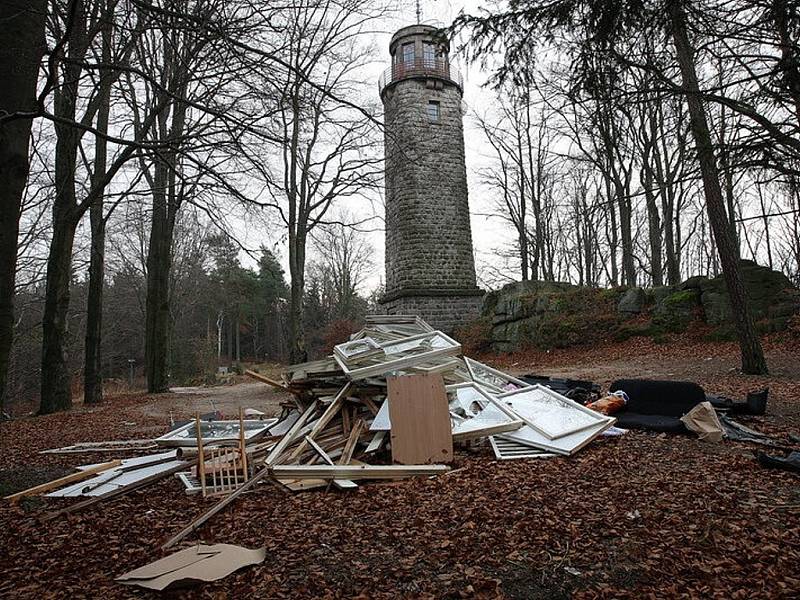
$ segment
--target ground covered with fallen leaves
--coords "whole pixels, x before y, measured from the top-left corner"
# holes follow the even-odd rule
[[[218,581],[185,591],[157,594],[115,583],[113,578],[164,555],[159,546],[215,502],[185,495],[178,481],[172,478],[55,521],[42,522],[43,515],[75,500],[32,498],[16,506],[0,505],[0,596],[12,598],[269,598],[273,597],[450,598],[797,598],[800,594],[800,475],[761,468],[754,458],[755,446],[730,442],[707,444],[688,436],[633,432],[622,437],[598,439],[572,458],[497,461],[485,446],[459,452],[452,472],[439,478],[363,484],[354,492],[314,491],[291,495],[264,484],[212,519],[191,540],[267,548],[267,561]],[[736,346],[678,339],[662,346],[643,339],[606,347],[482,359],[511,371],[591,378],[603,385],[620,376],[698,380],[708,392],[742,399],[747,391],[770,385],[768,416],[741,419],[747,426],[781,437],[800,432],[800,349],[780,338],[766,343],[771,370],[770,377],[748,377],[738,373]],[[37,451],[77,442],[152,437],[167,430],[164,414],[187,417],[186,397],[134,395],[112,399],[98,409],[78,407],[68,414],[26,418],[0,424],[0,485],[4,494],[63,475],[76,465],[110,459],[108,455],[40,455]],[[265,387],[264,397],[274,405],[276,395]],[[232,386],[229,399],[236,399],[237,386]]]

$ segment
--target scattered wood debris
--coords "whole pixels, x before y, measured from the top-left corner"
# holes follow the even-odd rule
[[[279,419],[246,420],[240,408],[238,420],[202,420],[200,416],[154,440],[157,445],[178,448],[168,453],[133,459],[96,471],[97,465],[62,480],[72,486],[50,492],[50,496],[89,496],[86,500],[51,514],[51,518],[142,487],[173,473],[185,484],[187,493],[222,496],[221,500],[163,545],[164,549],[178,543],[242,494],[266,479],[292,492],[333,486],[342,490],[356,489],[360,481],[439,475],[450,470],[454,445],[489,439],[499,459],[539,458],[573,454],[614,424],[615,419],[594,412],[545,387],[533,385],[461,355],[461,344],[414,316],[368,316],[366,327],[335,347],[333,357],[287,367],[280,383],[251,371],[250,377],[293,393],[294,403],[286,403]],[[87,481],[73,483],[91,473],[98,473]],[[58,486],[58,481],[45,487],[48,491]]]

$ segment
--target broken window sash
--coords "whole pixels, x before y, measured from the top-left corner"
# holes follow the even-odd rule
[[[407,326],[408,327],[415,327],[424,331],[432,332],[435,329],[417,315],[368,315],[365,320],[368,327],[376,326],[395,327]]]
[[[67,497],[90,496],[100,496],[118,489],[133,485],[156,474],[166,472],[185,463],[181,459],[171,460],[171,461],[146,464],[130,470],[126,470],[125,460],[120,467],[101,473],[94,477],[77,483],[45,495],[48,497]]]
[[[458,419],[451,419],[454,441],[464,441],[504,432],[513,431],[523,426],[523,421],[506,406],[485,389],[473,382],[446,386],[451,413],[457,415]]]
[[[210,443],[235,442],[239,441],[239,420],[221,420],[219,421],[201,421],[201,436]],[[195,423],[193,421],[154,440],[157,444],[164,447],[193,447],[197,445],[197,439]],[[270,427],[276,424],[278,420],[273,418],[262,420],[244,420],[244,426],[246,443],[254,441],[265,435]]]
[[[427,373],[438,373],[455,372],[463,364],[458,358],[446,359],[437,362],[436,360],[429,362],[418,364],[407,368],[406,370],[410,372]]]
[[[378,343],[370,337],[365,337],[355,340],[334,346],[334,352],[337,357],[346,362],[351,363],[360,359],[383,355],[384,351]]]
[[[498,399],[508,404],[517,415],[531,427],[549,439],[554,440],[570,434],[594,427],[598,424],[604,422],[605,418],[602,414],[585,407],[541,385],[535,385],[530,388],[503,393],[498,395]]]
[[[483,386],[489,390],[496,393],[502,393],[512,390],[529,388],[533,385],[495,369],[472,359],[464,357],[465,364],[470,376],[471,380]]]
[[[500,437],[536,448],[566,456],[572,455],[597,437],[617,421],[613,418],[608,418],[608,420],[588,429],[552,440],[548,438],[526,424],[519,429],[512,432],[497,434]]]
[[[452,356],[460,354],[461,350],[460,344],[440,331],[434,331],[408,337],[397,341],[381,344],[385,354],[381,357],[371,357],[358,362],[358,367],[347,364],[337,356],[333,356],[350,380],[358,380],[399,370],[408,367],[427,363],[432,359],[444,356]]]

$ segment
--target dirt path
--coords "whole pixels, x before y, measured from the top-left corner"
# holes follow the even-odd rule
[[[194,387],[172,388],[171,393],[143,406],[141,411],[147,416],[168,419],[170,414],[178,414],[183,417],[190,416],[198,412],[203,413],[218,411],[227,416],[237,415],[239,407],[260,410],[268,416],[276,416],[281,412],[280,401],[289,399],[290,395],[258,382],[243,382],[238,384],[210,387]]]

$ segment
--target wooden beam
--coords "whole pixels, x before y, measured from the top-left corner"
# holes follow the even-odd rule
[[[446,465],[337,465],[333,466],[327,465],[279,465],[270,467],[273,476],[279,479],[348,479],[352,480],[365,479],[395,479],[399,478],[443,474],[451,469]]]
[[[239,406],[239,424],[240,428],[239,443],[239,455],[242,468],[244,481],[246,482],[248,478],[248,468],[245,436],[244,419],[243,408]],[[238,485],[238,478],[237,483]]]
[[[341,465],[345,465],[349,463],[360,436],[364,428],[365,424],[363,419],[359,419],[354,425],[351,431],[343,450],[343,452],[338,462]]]
[[[4,499],[14,503],[23,497],[47,492],[60,487],[86,479],[96,474],[116,467],[122,464],[122,460],[113,460],[51,481],[24,490],[5,497]]]
[[[306,437],[290,455],[287,461],[291,462],[301,455],[307,446],[306,438],[314,439],[318,433],[324,429],[333,418],[340,410],[347,395],[352,386],[352,383],[347,383],[337,394],[331,403]]]
[[[197,468],[198,472],[198,477],[201,483],[201,489],[203,498],[207,496],[207,492],[205,470],[205,458],[201,430],[201,420],[198,412],[195,419],[196,429],[196,440],[198,455],[198,464]]]
[[[270,475],[272,467],[267,465],[258,472],[247,482],[242,485],[232,493],[221,500],[211,508],[193,521],[172,538],[162,545],[161,549],[166,549],[174,545],[182,540],[194,531],[245,492],[253,488],[261,480]]]
[[[244,374],[263,383],[265,383],[271,386],[285,391],[286,391],[288,387],[280,383],[261,374],[251,370],[245,370]]]

